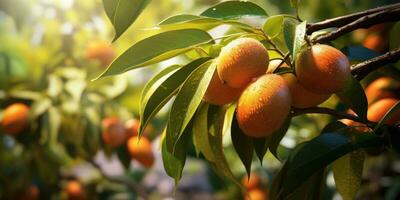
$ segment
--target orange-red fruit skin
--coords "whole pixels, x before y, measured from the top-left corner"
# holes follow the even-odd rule
[[[209,84],[205,94],[204,96],[204,100],[209,103],[211,104],[218,105],[222,105],[233,102],[234,101],[239,97],[242,91],[242,89],[234,88],[230,87],[226,84],[224,84],[222,80],[219,77],[217,72],[214,72],[213,76]]]
[[[268,192],[261,189],[253,189],[248,192],[248,196],[244,198],[246,199],[244,200],[268,200]]]
[[[382,119],[392,106],[393,106],[399,101],[396,99],[390,98],[386,98],[378,101],[369,106],[369,107],[367,115],[368,120],[369,120],[373,122],[378,122]],[[400,110],[397,110],[386,122],[386,124],[391,125],[393,125],[400,121]]]
[[[400,82],[397,81],[389,77],[381,77],[375,80],[366,87],[365,92],[368,102],[369,103],[371,103],[377,100],[385,98],[395,98],[399,96],[400,95],[395,95],[397,94],[392,91],[400,91]]]
[[[121,145],[125,142],[126,138],[126,132],[124,124],[117,118],[115,117],[109,117],[102,120],[102,127],[103,131],[102,134],[102,138],[105,144],[109,145],[111,147],[117,147]]]
[[[3,115],[3,119],[1,122],[1,126],[5,133],[7,133],[12,135],[16,135],[20,133],[28,124],[29,116],[29,107],[26,105],[22,103],[14,103],[9,106],[4,110]]]
[[[363,42],[363,46],[367,48],[377,52],[381,52],[384,51],[387,46],[387,39],[383,38],[383,36],[379,34],[371,34],[365,38]]]
[[[285,80],[289,88],[291,94],[292,100],[292,106],[298,108],[306,108],[316,106],[320,104],[326,100],[332,95],[330,94],[317,94],[310,91],[302,86],[298,81],[298,80],[294,74],[290,73],[286,73],[281,76],[285,79]]]
[[[256,189],[256,188],[260,188],[262,186],[262,182],[260,176],[256,175],[258,174],[251,173],[249,179],[247,175],[245,175],[242,179],[242,183],[245,188],[249,190]]]
[[[274,74],[265,74],[250,84],[246,88],[241,95],[238,101],[237,110],[237,114],[236,116],[239,126],[243,132],[249,136],[258,138],[268,136],[279,129],[283,124],[289,113],[291,105],[291,98],[289,89],[285,81],[281,76]]]
[[[68,198],[68,199],[73,200],[81,200],[85,199],[84,192],[81,183],[77,181],[71,180],[73,181],[68,181],[67,185],[66,186],[66,190],[65,188]]]
[[[128,140],[127,144],[127,148],[132,158],[137,160],[140,163],[147,168],[149,168],[154,164],[155,158],[153,153],[151,144],[150,140],[143,136],[139,141],[139,137],[135,136],[133,136]]]
[[[312,92],[320,94],[329,94],[336,93],[342,91],[345,87],[347,82],[351,75],[349,62],[346,56],[342,52],[335,48],[330,46],[321,44],[317,44],[300,53],[296,61],[296,74],[299,81],[304,87]]]
[[[229,44],[222,48],[221,52],[217,60],[217,71],[219,76],[221,80],[229,86],[233,88],[243,88],[254,78],[264,74],[267,68],[269,60],[268,52],[261,42],[255,39],[249,38],[239,38],[229,43]]]
[[[86,49],[85,54],[86,59],[91,60],[96,60],[100,62],[102,66],[107,66],[113,61],[116,56],[115,50],[108,43],[100,41],[94,41],[89,43]]]

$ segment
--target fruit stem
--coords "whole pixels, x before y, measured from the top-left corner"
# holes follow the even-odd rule
[[[378,56],[360,63],[351,66],[351,71],[354,76],[359,80],[361,80],[371,72],[377,69],[386,65],[387,64],[397,62],[400,58],[400,48],[399,48],[392,51],[390,51],[380,56]]]
[[[310,34],[317,31],[328,28],[336,28],[344,26],[364,16],[376,13],[385,10],[395,9],[396,8],[400,8],[400,3],[396,3],[389,5],[375,8],[371,9],[346,15],[340,16],[335,18],[327,19],[323,21],[320,22],[307,24],[307,34]]]
[[[318,114],[328,114],[333,116],[339,119],[348,119],[365,124],[370,127],[371,126],[372,127],[375,123],[363,119],[355,115],[350,114],[341,112],[333,109],[322,107],[312,107],[308,108],[301,108],[303,109],[297,108],[293,108],[291,112],[292,117],[305,114],[313,114],[311,113]]]

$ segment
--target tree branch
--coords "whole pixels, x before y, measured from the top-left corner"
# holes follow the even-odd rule
[[[341,27],[354,21],[364,16],[379,12],[384,10],[388,10],[398,8],[400,8],[400,3],[396,3],[396,4],[389,5],[375,8],[359,12],[346,15],[338,17],[325,20],[320,22],[307,24],[307,34],[310,34],[316,31],[328,28],[336,28]]]
[[[122,176],[120,177],[114,176],[110,176],[104,173],[104,172],[99,165],[95,162],[91,160],[88,160],[99,172],[104,178],[112,182],[126,185],[129,189],[137,193],[137,195],[141,197],[145,200],[147,200],[149,199],[147,194],[144,188],[136,183],[130,179]]]
[[[366,15],[360,18],[329,33],[322,35],[318,37],[313,40],[314,43],[323,43],[331,41],[345,34],[360,28],[366,28],[376,24],[379,24],[385,22],[391,22],[400,20],[400,8],[396,8],[394,9],[390,9],[384,10],[368,15]]]
[[[313,114],[311,113],[318,114],[328,114],[334,116],[339,119],[348,119],[365,124],[373,124],[372,122],[364,120],[355,115],[345,113],[334,110],[329,108],[321,107],[313,107],[309,108],[301,108],[303,109],[297,108],[293,108],[290,115],[295,116],[306,114]]]
[[[396,61],[400,60],[400,48],[395,50],[386,53],[380,56],[378,56],[369,60],[351,66],[351,71],[354,76],[359,80],[361,80],[371,72],[387,64],[396,62]]]

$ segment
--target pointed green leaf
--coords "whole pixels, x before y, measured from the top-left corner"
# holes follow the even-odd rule
[[[145,87],[142,94],[142,102],[140,112],[140,118],[139,135],[141,136],[147,125],[150,121],[158,112],[172,97],[179,89],[182,84],[190,74],[202,64],[210,59],[208,58],[201,58],[191,62],[177,70],[172,74],[161,81],[160,85],[156,84],[157,81],[154,79],[159,79],[165,73],[166,75],[168,71],[163,71],[152,79],[149,82]]]
[[[261,138],[253,138],[253,143],[254,149],[259,160],[261,165],[262,165],[263,160],[266,153],[268,149],[270,141],[270,137],[265,137]]]
[[[348,127],[343,123],[340,121],[335,121],[333,122],[332,122],[328,124],[322,129],[321,134],[328,133],[337,132],[341,132],[345,131],[344,129]]]
[[[184,29],[180,30],[169,31],[154,35],[140,41],[133,45],[115,60],[98,78],[113,75],[120,74],[133,69],[160,62],[188,51],[198,45],[207,43],[213,41],[212,37],[205,31],[196,29]]]
[[[263,9],[259,6],[253,3],[245,1],[226,1],[221,3],[220,3],[211,7],[204,11],[201,15],[204,16],[221,19],[232,19],[239,18],[245,16],[267,16],[267,14],[264,9]]]
[[[377,130],[384,125],[386,121],[390,119],[394,114],[398,113],[398,112],[400,108],[400,101],[397,101],[396,104],[391,107],[388,112],[386,112],[385,116],[380,120],[376,126],[375,125],[374,131]]]
[[[129,169],[131,161],[131,156],[126,146],[127,145],[122,145],[118,147],[116,151],[119,161],[121,162],[125,169]]]
[[[323,199],[323,197],[325,186],[325,169],[321,169],[316,172],[309,178],[300,185],[288,198],[288,200],[297,200],[301,199],[312,200],[319,200]]]
[[[211,60],[204,63],[192,72],[189,76],[185,81],[182,86],[179,90],[175,100],[172,105],[169,116],[167,126],[167,131],[166,133],[168,150],[173,151],[175,145],[181,136],[184,130],[189,122],[192,118],[201,102],[206,91],[209,83],[215,70],[216,66],[214,63],[213,65]],[[168,142],[173,141],[173,144]]]
[[[284,16],[282,15],[276,15],[268,17],[264,24],[263,28],[264,32],[268,35],[270,39],[272,39],[279,35],[282,31],[284,19]]]
[[[291,18],[285,18],[283,24],[283,34],[285,43],[291,55],[293,56],[294,42],[296,33],[297,21]]]
[[[117,40],[129,27],[133,23],[148,4],[151,0],[103,0],[103,4],[105,11],[113,26],[115,30],[115,35],[113,41]]]
[[[196,19],[203,18],[200,16],[188,14],[181,14],[179,15],[171,16],[159,23],[159,25],[163,25],[179,23],[188,21]]]
[[[244,165],[248,175],[250,175],[253,155],[253,142],[252,138],[246,135],[240,128],[235,116],[234,116],[232,121],[231,130],[231,139],[235,150],[243,164]]]
[[[195,116],[194,121],[193,127],[194,143],[197,152],[201,152],[204,156],[207,161],[212,162],[216,162],[216,161],[212,147],[210,146],[210,142],[208,138],[208,121],[207,123],[208,115],[208,110],[209,104],[203,104],[199,109]]]
[[[351,76],[348,81],[345,88],[340,92],[336,94],[342,102],[351,108],[357,115],[363,119],[366,119],[368,106],[367,99],[364,91],[361,85],[355,78]]]
[[[361,185],[363,168],[365,158],[365,154],[363,150],[356,150],[340,158],[333,162],[332,169],[335,181],[336,187],[338,191],[341,195],[344,200],[350,200],[354,199],[357,192]]]
[[[302,48],[306,43],[305,38],[304,38],[306,34],[306,26],[307,22],[305,21],[303,21],[303,22],[296,26],[295,32],[295,36],[293,44],[293,57],[295,61],[296,59],[297,53],[299,53]]]
[[[288,117],[284,123],[278,131],[274,132],[271,136],[269,140],[269,144],[268,144],[270,152],[278,159],[279,159],[278,155],[277,154],[277,149],[282,139],[285,135],[290,125],[291,119],[291,117]]]

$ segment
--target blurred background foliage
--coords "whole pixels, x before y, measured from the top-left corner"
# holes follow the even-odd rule
[[[241,192],[233,183],[217,177],[212,170],[201,157],[197,158],[193,149],[189,150],[191,156],[185,167],[183,178],[174,194],[174,181],[168,177],[163,170],[158,141],[165,124],[166,111],[162,111],[152,122],[152,127],[147,136],[153,141],[154,165],[150,168],[146,168],[136,161],[132,161],[125,145],[113,148],[103,142],[101,134],[104,128],[100,122],[107,117],[116,117],[124,123],[138,117],[141,90],[148,79],[162,67],[184,62],[184,58],[165,61],[152,67],[134,70],[122,75],[95,81],[90,81],[102,72],[111,60],[137,41],[151,34],[147,30],[169,16],[182,13],[197,14],[219,1],[215,0],[153,0],[136,21],[118,41],[110,44],[114,34],[111,24],[107,19],[100,0],[90,1],[64,0],[1,0],[0,8],[0,120],[7,105],[19,102],[30,106],[29,125],[19,135],[0,134],[0,199],[60,199],[72,198],[68,191],[70,180],[77,180],[82,186],[85,199],[137,199],[137,192],[126,183],[139,183],[141,190],[150,195],[151,199],[165,199],[169,197],[179,199],[243,199]],[[394,199],[400,189],[400,179],[394,177],[400,173],[400,163],[395,154],[390,152],[381,155],[368,158],[360,198],[365,199]],[[300,17],[310,22],[321,20],[394,2],[387,0],[378,1],[352,0],[331,1],[315,0],[303,0],[300,4]],[[316,115],[308,115],[294,118],[290,127],[278,150],[284,159],[295,145],[320,133],[321,129],[332,119],[328,116]],[[256,186],[267,192],[273,175],[280,168],[280,163],[269,153],[264,157],[263,167],[254,159],[253,171],[262,181]],[[252,0],[272,15],[283,13],[295,14],[289,0]],[[224,142],[225,153],[235,175],[239,180],[245,176],[245,170],[237,156],[228,137]],[[360,30],[336,40],[334,44],[340,47],[351,44],[360,44],[366,36],[366,30]],[[332,174],[328,172],[325,199],[339,198],[335,190]],[[109,50],[97,57],[88,47],[96,45]],[[329,107],[336,107],[337,99],[333,97],[324,104]],[[116,181],[109,177],[126,177],[123,181]]]

